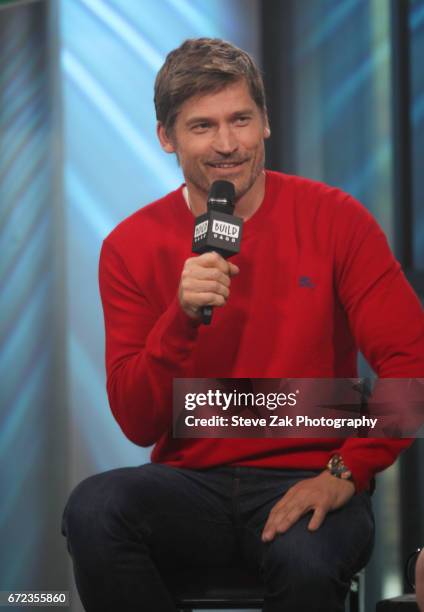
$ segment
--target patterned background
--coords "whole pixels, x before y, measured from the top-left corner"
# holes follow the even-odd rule
[[[110,413],[107,402],[103,364],[103,323],[97,285],[97,260],[102,239],[124,216],[179,185],[182,179],[175,160],[161,151],[156,139],[152,94],[154,77],[167,52],[189,36],[221,36],[247,49],[261,62],[260,0],[42,0],[10,8],[10,2],[0,10],[0,479],[3,496],[0,503],[0,588],[67,588],[71,582],[64,542],[59,533],[61,512],[70,489],[85,476],[112,467],[143,463],[149,459],[148,449],[139,449],[124,438]],[[297,0],[293,16],[294,44],[291,72],[294,105],[292,111],[293,171],[340,186],[358,197],[372,210],[391,239],[395,232],[393,191],[390,50],[390,4],[388,0]],[[424,0],[411,0],[412,118],[413,133],[414,255],[417,267],[424,268],[424,182],[422,168],[424,140]],[[382,534],[374,557],[384,559],[386,574],[375,578],[375,596],[400,592],[397,546],[396,468],[385,473],[376,503]],[[272,136],[283,143],[288,134],[274,132]]]

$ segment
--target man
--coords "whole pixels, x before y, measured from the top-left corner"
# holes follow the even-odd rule
[[[224,567],[240,562],[261,572],[266,589],[265,611],[341,611],[351,578],[370,558],[375,531],[369,491],[375,473],[391,464],[408,442],[396,439],[173,439],[172,434],[172,379],[204,377],[262,378],[357,377],[357,346],[361,349],[380,377],[415,377],[424,372],[424,329],[422,308],[389,250],[385,237],[369,213],[347,194],[323,184],[264,170],[264,141],[270,134],[261,75],[248,54],[219,39],[189,40],[169,54],[156,79],[155,92],[158,137],[164,150],[177,156],[186,184],[126,219],[104,241],[100,263],[100,286],[105,316],[107,385],[111,409],[126,436],[140,446],[154,445],[151,464],[112,471],[89,478],[74,489],[65,511],[63,528],[73,560],[77,587],[87,610],[176,610],[162,577],[170,567]],[[190,248],[195,217],[205,212],[208,188],[217,178],[232,181],[236,191],[236,214],[244,219],[242,251],[229,262],[213,252],[193,257]],[[200,308],[205,305],[215,306],[214,321],[209,328],[200,324]]]

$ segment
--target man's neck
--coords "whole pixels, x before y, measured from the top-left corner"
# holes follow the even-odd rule
[[[234,214],[246,221],[258,210],[264,198],[265,192],[265,173],[263,170],[253,185],[247,193],[242,196],[239,200],[236,200]],[[205,195],[188,183],[186,189],[183,190],[183,194],[190,209],[195,217],[199,216],[207,211],[207,201]]]

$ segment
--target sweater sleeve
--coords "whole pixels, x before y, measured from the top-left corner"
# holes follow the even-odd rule
[[[192,366],[192,355],[197,336],[198,323],[186,315],[179,305],[177,295],[163,313],[159,313],[151,304],[148,297],[136,283],[128,271],[122,258],[106,238],[101,249],[99,268],[99,282],[105,322],[107,391],[112,413],[126,436],[139,446],[149,446],[157,441],[172,425],[172,382],[174,377],[188,377]]]
[[[357,345],[379,378],[418,378],[424,376],[424,316],[422,306],[391,252],[384,234],[370,213],[350,196],[340,207],[337,228],[335,263],[335,281],[339,297],[347,315],[351,329]],[[348,438],[339,451],[350,468],[358,491],[365,490],[373,476],[393,463],[401,452],[412,443],[412,439],[384,438]]]

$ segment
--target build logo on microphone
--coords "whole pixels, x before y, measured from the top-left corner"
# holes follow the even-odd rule
[[[199,223],[195,226],[194,239],[196,242],[203,239],[207,233],[208,229],[209,220],[207,218],[206,220]]]
[[[216,219],[213,219],[212,232],[214,234],[214,238],[224,239],[228,241],[235,242],[239,236],[240,228],[235,224]]]

